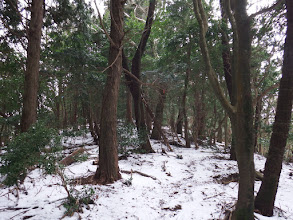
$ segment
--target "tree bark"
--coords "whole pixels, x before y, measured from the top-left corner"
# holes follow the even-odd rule
[[[131,92],[133,98],[134,106],[134,110],[137,128],[139,137],[141,141],[141,147],[146,153],[155,152],[152,148],[149,140],[148,133],[145,120],[144,108],[143,108],[141,86],[139,82],[138,82],[132,77],[126,74],[125,76]],[[144,30],[141,37],[139,45],[134,56],[132,60],[131,73],[139,79],[141,74],[141,59],[143,54],[145,50],[146,44],[150,35],[151,31],[151,27],[153,22],[154,12],[155,10],[156,0],[150,0],[147,18]],[[123,64],[127,64],[127,60],[125,55],[123,59]]]
[[[132,98],[131,93],[128,87],[126,89],[127,96],[126,111],[126,123],[132,125],[134,125],[132,115]]]
[[[188,87],[189,80],[191,72],[191,43],[189,43],[187,50],[187,64],[186,75],[185,79],[184,90],[182,100],[183,111],[184,127],[184,136],[186,144],[186,148],[190,148],[189,128],[188,123],[187,110],[186,103]],[[189,38],[191,39],[191,37],[189,34]]]
[[[238,199],[235,211],[233,212],[232,219],[254,219],[254,184],[253,137],[253,113],[251,92],[250,77],[251,32],[250,21],[246,11],[247,1],[245,0],[236,0],[234,15],[230,17],[234,20],[232,20],[233,33],[234,37],[233,44],[235,76],[235,86],[237,90],[235,94],[236,100],[236,104],[234,107],[224,95],[219,83],[215,72],[211,65],[211,61],[206,41],[205,35],[208,28],[208,24],[201,0],[193,0],[195,14],[200,27],[200,46],[205,66],[205,72],[207,73],[210,84],[223,107],[226,111],[235,127],[236,150],[236,155],[240,177],[239,182]]]
[[[151,136],[151,138],[157,140],[161,140],[162,137],[161,136],[160,130],[161,130],[163,119],[164,104],[166,97],[166,91],[163,85],[161,84],[159,89],[159,93],[158,102],[156,107],[156,111],[154,120],[154,124]]]
[[[176,123],[176,130],[177,134],[181,134],[182,136],[183,124],[183,110],[181,106],[179,109],[177,120]]]
[[[236,105],[237,109],[236,114],[236,149],[235,147],[239,173],[239,182],[238,199],[235,212],[233,212],[232,219],[254,219],[254,176],[255,172],[254,165],[254,143],[253,120],[253,110],[250,79],[250,68],[251,46],[251,21],[248,16],[246,11],[247,1],[245,0],[238,0],[235,6],[236,33],[238,37],[237,48],[237,59],[236,68],[237,72],[235,81],[237,86]]]
[[[280,83],[275,121],[273,126],[273,130],[270,142],[269,152],[265,166],[264,177],[259,191],[255,200],[255,208],[261,212],[264,216],[272,216],[279,181],[286,144],[291,120],[292,111],[293,89],[293,53],[292,49],[293,45],[293,2],[290,0],[286,0],[287,14],[287,30],[284,51],[284,57],[282,73],[282,77]]]
[[[260,127],[261,121],[262,102],[261,98],[260,100],[257,101],[255,108],[254,125],[254,130],[255,134],[254,139],[254,151],[257,152],[261,152],[257,150],[259,149],[258,147],[258,139]]]
[[[43,2],[45,1],[39,0],[32,0],[31,9],[31,19],[29,24],[28,37],[27,57],[26,66],[24,86],[23,103],[22,115],[21,120],[21,132],[26,132],[37,120],[37,97],[39,85],[39,71],[40,51],[41,37],[43,22]]]
[[[108,68],[106,84],[104,90],[101,117],[99,147],[99,166],[96,171],[94,178],[100,183],[104,184],[111,183],[121,178],[118,165],[118,155],[117,148],[118,150],[117,135],[117,107],[119,88],[122,69],[122,40],[124,36],[123,27],[123,13],[124,1],[118,0],[111,0],[110,3],[111,25],[110,35],[111,41],[108,62],[109,68]]]
[[[227,21],[228,16],[226,12],[228,10],[223,1],[224,0],[220,0],[222,21],[223,19],[221,30],[221,42],[223,47],[222,52],[222,56],[224,75],[227,88],[230,100],[231,105],[235,106],[236,100],[236,90],[234,85],[233,87],[233,79],[232,75],[236,74],[231,70],[233,69],[235,72],[235,68],[232,68],[232,61],[231,56],[228,35],[225,30],[228,26]],[[236,126],[231,126],[232,132],[232,138],[230,150],[230,159],[232,160],[236,160],[235,143],[235,131],[234,127]],[[233,59],[237,58],[233,55]],[[236,38],[234,37],[234,39],[238,39]]]

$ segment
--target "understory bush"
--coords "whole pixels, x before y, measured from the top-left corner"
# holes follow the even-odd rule
[[[1,156],[0,174],[4,176],[4,184],[9,186],[14,185],[23,180],[26,176],[28,170],[36,166],[44,169],[48,173],[54,173],[56,164],[56,156],[55,152],[60,150],[60,138],[57,131],[51,128],[47,128],[43,123],[37,123],[26,132],[22,133],[15,137],[7,145],[5,149],[4,147],[4,152]]]
[[[71,188],[69,194],[67,198],[63,203],[63,205],[66,210],[64,216],[71,216],[76,212],[82,212],[82,208],[83,206],[87,206],[90,204],[94,204],[94,202],[92,198],[95,193],[94,189],[93,188],[83,187],[81,191],[79,191],[73,188]]]
[[[133,151],[135,149],[136,149],[139,147],[140,143],[140,141],[138,137],[136,129],[134,125],[126,124],[119,124],[117,127],[117,136],[119,147],[119,153],[123,154],[123,155],[127,154],[131,147]]]

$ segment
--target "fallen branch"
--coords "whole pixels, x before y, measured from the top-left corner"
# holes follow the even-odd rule
[[[61,164],[65,166],[71,165],[72,163],[76,162],[76,158],[74,158],[78,155],[83,153],[84,152],[84,148],[80,148],[76,150],[72,153],[60,161],[60,165]]]
[[[120,170],[121,173],[132,174],[132,173],[136,173],[142,176],[152,178],[154,180],[158,180],[159,181],[157,178],[144,173],[137,171],[133,170],[129,171],[125,170]]]
[[[220,196],[224,194],[224,192],[221,192],[221,193],[211,196],[204,198],[203,199],[203,200],[207,200],[215,197]]]

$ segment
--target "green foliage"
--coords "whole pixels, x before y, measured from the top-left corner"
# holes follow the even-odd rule
[[[62,136],[65,140],[65,141],[70,138],[81,136],[85,136],[88,132],[87,128],[82,127],[80,128],[72,128],[64,129],[62,132]]]
[[[18,183],[18,180],[23,180],[27,173],[28,169],[36,165],[39,166],[49,173],[53,173],[55,170],[55,165],[56,159],[54,153],[60,149],[60,138],[57,133],[54,129],[48,128],[41,123],[37,123],[34,127],[30,128],[28,132],[22,133],[15,137],[7,146],[5,150],[5,153],[1,155],[1,162],[0,173],[7,176],[6,177],[3,183],[10,186]],[[50,151],[50,153],[45,153],[45,151]]]
[[[119,126],[117,126],[117,137],[119,145],[119,153],[126,154],[127,154],[129,148],[135,148],[139,147],[140,143],[135,126],[130,124],[122,124]]]
[[[76,190],[72,188],[70,191],[70,195],[63,204],[66,210],[65,212],[65,216],[72,216],[75,212],[79,212],[82,210],[82,206],[92,204],[94,203],[92,198],[95,193],[94,189],[92,188],[83,187],[81,191]]]

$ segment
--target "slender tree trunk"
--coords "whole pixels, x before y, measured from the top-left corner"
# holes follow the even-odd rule
[[[255,208],[261,212],[264,216],[272,216],[279,181],[286,144],[291,120],[292,111],[293,89],[293,53],[292,49],[293,45],[293,4],[292,0],[286,0],[287,12],[287,32],[285,45],[283,66],[278,97],[277,108],[273,130],[270,142],[269,152],[265,166],[264,177],[259,191],[255,200]]]
[[[262,101],[261,99],[257,101],[255,109],[254,124],[255,137],[254,138],[254,151],[257,152],[258,150],[258,142],[259,130],[261,129],[259,129],[261,121],[261,115],[262,105]]]
[[[222,19],[221,36],[221,42],[223,47],[222,52],[223,67],[225,79],[226,84],[230,100],[231,105],[235,106],[236,100],[236,93],[235,84],[233,88],[233,80],[232,73],[233,75],[235,71],[234,67],[234,72],[232,72],[232,68],[230,48],[228,35],[226,31],[226,30],[228,26],[227,21],[227,16],[228,18],[226,11],[227,10],[224,5],[223,0],[220,0],[221,10]],[[232,132],[232,138],[230,150],[230,159],[232,160],[236,160],[235,143],[235,132],[236,132],[234,128],[236,126],[231,126]],[[231,123],[232,125],[232,120]]]
[[[252,97],[251,93],[250,74],[251,39],[251,29],[250,25],[251,21],[248,16],[246,11],[247,1],[245,0],[238,0],[235,6],[235,14],[236,28],[238,39],[238,50],[236,51],[237,55],[237,73],[235,81],[237,86],[237,93],[236,100],[237,98],[236,125],[236,155],[240,177],[239,182],[238,199],[236,209],[232,215],[232,219],[254,219],[254,175],[255,171],[254,166],[254,148],[253,115]]]
[[[131,93],[128,87],[126,89],[127,96],[126,111],[126,120],[127,124],[133,125],[132,110],[132,98]]]
[[[229,137],[228,132],[228,118],[226,113],[224,124],[224,130],[225,134],[224,132],[225,144],[225,148],[224,146],[225,150],[225,152],[228,147],[228,135]]]
[[[63,111],[64,115],[63,120],[62,126],[63,124],[63,128],[66,128],[68,123],[68,115],[66,105],[65,96],[62,98],[63,102]]]
[[[130,89],[133,98],[136,123],[137,128],[139,137],[141,141],[141,148],[147,153],[154,152],[151,146],[146,125],[144,110],[144,107],[142,101],[142,96],[141,98],[142,93],[140,85],[134,78],[126,74],[126,79]],[[139,45],[134,56],[132,60],[131,73],[140,79],[141,71],[141,59],[145,49],[149,36],[151,32],[151,28],[153,21],[154,14],[156,2],[156,0],[150,0],[149,8],[148,10],[148,14],[144,30],[141,37]],[[123,58],[123,66],[127,64],[127,60],[125,56]]]
[[[179,109],[177,120],[176,123],[176,130],[177,134],[181,134],[182,136],[183,124],[183,110],[181,106]]]
[[[193,0],[195,14],[200,27],[200,46],[205,64],[205,68],[210,84],[223,107],[226,111],[235,127],[235,131],[236,147],[236,155],[240,177],[239,182],[238,199],[236,208],[232,215],[232,219],[237,219],[250,220],[254,219],[254,172],[255,174],[253,156],[253,114],[250,79],[250,67],[251,45],[251,21],[246,12],[247,0],[237,0],[235,6],[234,14],[231,15],[233,32],[233,44],[235,76],[235,87],[237,88],[236,97],[236,106],[231,105],[231,102],[226,98],[217,78],[215,71],[212,66],[209,51],[207,45],[205,36],[208,29],[208,21],[201,0]]]
[[[187,65],[185,81],[184,88],[182,104],[183,108],[184,129],[184,136],[186,143],[186,147],[189,148],[190,148],[189,128],[188,124],[187,109],[187,102],[186,104],[187,97],[188,85],[191,72],[191,43],[189,43],[187,50]],[[191,37],[189,34],[189,38],[191,39]]]
[[[166,97],[166,92],[164,87],[161,83],[159,90],[159,94],[158,101],[156,108],[156,110],[154,122],[154,126],[152,131],[151,138],[157,140],[161,140],[161,135],[160,131],[162,126],[163,118],[164,105]]]
[[[41,37],[43,21],[43,0],[32,0],[31,9],[31,19],[29,23],[28,38],[27,56],[25,76],[24,87],[23,101],[23,105],[21,121],[21,131],[25,132],[36,122],[37,118],[37,97],[39,85],[39,71],[40,51]]]
[[[169,122],[171,129],[172,132],[175,132],[175,108],[173,104],[171,107],[170,117]]]
[[[101,131],[99,143],[99,166],[95,174],[95,179],[100,183],[104,184],[111,183],[121,178],[118,165],[118,154],[117,150],[118,146],[117,139],[117,107],[119,88],[122,69],[122,40],[124,36],[123,29],[123,10],[124,2],[120,0],[111,0],[110,3],[111,25],[110,38],[111,38],[109,55],[108,62],[109,68],[108,68],[106,84],[104,90],[101,117],[101,123],[100,127]]]

